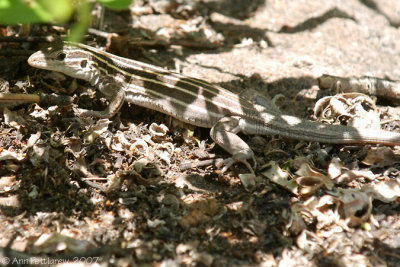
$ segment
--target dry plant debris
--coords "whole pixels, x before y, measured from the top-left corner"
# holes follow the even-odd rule
[[[351,78],[343,77],[337,77],[326,74],[318,78],[319,87],[323,89],[329,88],[337,91],[338,92],[357,92],[390,99],[400,99],[400,81],[395,81],[373,77],[349,77]]]

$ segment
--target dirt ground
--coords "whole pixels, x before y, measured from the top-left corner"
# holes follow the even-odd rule
[[[182,164],[230,156],[211,141],[208,129],[188,129],[167,116],[128,104],[123,105],[121,112],[110,120],[84,119],[74,116],[71,106],[32,104],[4,108],[0,120],[0,263],[49,265],[68,263],[104,266],[400,266],[400,147],[331,145],[285,139],[278,136],[241,136],[255,150],[258,166],[255,176],[249,175],[245,166],[237,164],[223,174],[213,165],[183,168]],[[313,107],[320,97],[338,94],[333,90],[319,88],[317,78],[324,74],[346,77],[370,76],[400,81],[400,2],[396,0],[251,0],[188,0],[176,1],[136,0],[130,11],[118,12],[106,10],[102,31],[117,34],[107,41],[98,34],[91,32],[86,44],[107,48],[113,53],[143,61],[211,82],[238,93],[252,89],[272,99],[283,113],[313,120]],[[0,75],[10,85],[2,92],[71,94],[80,106],[97,110],[104,109],[108,102],[87,83],[29,67],[25,57],[11,57],[3,56]],[[392,98],[377,97],[378,125],[387,130],[400,132],[399,101]],[[45,26],[34,26],[38,35],[53,34],[64,30]],[[18,45],[14,43],[0,47],[36,50],[40,47],[37,43]]]

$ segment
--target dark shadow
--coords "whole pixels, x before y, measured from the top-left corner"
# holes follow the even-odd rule
[[[379,7],[374,0],[359,0],[360,2],[369,8],[384,16],[387,19],[391,26],[395,27],[396,28],[400,27],[400,20],[396,20],[392,18],[387,14],[382,11]]]
[[[376,1],[370,0],[359,0],[359,2],[360,2],[369,8],[374,10],[377,11],[378,11],[378,7],[375,2]]]
[[[268,47],[275,47],[272,41],[267,35],[268,29],[255,28],[245,25],[224,23],[220,22],[212,22],[213,27],[217,32],[222,33],[225,38],[225,42],[228,46],[228,47],[241,42],[244,38],[250,38],[256,42],[265,41],[268,45]]]
[[[188,185],[190,189],[195,190],[200,192],[203,191],[212,192],[217,193],[215,192],[220,192],[227,189],[227,187],[226,186],[222,186],[220,182],[217,181],[217,176],[215,175],[201,175],[194,174],[190,175],[187,175],[182,178],[184,183]]]
[[[240,188],[225,187],[218,191],[194,190],[186,187],[181,189],[186,195],[193,194],[193,199],[183,201],[172,184],[161,183],[139,190],[143,192],[135,192],[135,186],[131,185],[128,190],[137,197],[137,201],[125,207],[135,214],[135,219],[125,223],[124,227],[118,227],[123,234],[124,228],[130,228],[132,223],[137,234],[136,238],[146,241],[139,245],[144,249],[154,240],[176,244],[193,244],[192,251],[206,252],[214,257],[213,265],[219,266],[234,265],[239,266],[254,261],[255,252],[271,253],[279,256],[284,248],[293,245],[290,238],[283,236],[281,229],[285,227],[286,222],[282,215],[282,210],[289,210],[290,196],[283,189],[275,188],[274,192],[280,192],[278,197],[271,194],[259,194],[256,198],[254,192],[250,193]],[[177,202],[170,202],[162,200],[168,193],[171,199],[173,194]],[[175,250],[170,251],[163,251],[163,256],[174,257]],[[152,220],[160,220],[164,223],[150,228]],[[227,209],[225,205],[236,206],[244,206],[237,210],[233,208]],[[121,241],[127,238],[121,235]],[[257,237],[252,242],[250,237]],[[262,186],[257,191],[263,191]],[[115,195],[113,199],[121,196]],[[232,252],[238,253],[232,256]]]
[[[397,245],[391,246],[386,243],[382,242],[379,238],[374,238],[373,244],[372,245],[374,249],[373,251],[379,256],[379,258],[384,260],[388,267],[389,266],[400,266],[400,256],[399,258],[400,252],[400,246],[399,242],[395,242],[397,243]]]
[[[174,44],[185,48],[182,58],[191,54],[204,53],[220,53],[231,50],[235,44],[239,44],[245,39],[252,39],[256,43],[262,40],[266,42],[269,47],[274,47],[273,41],[269,39],[267,35],[269,29],[249,27],[244,20],[253,16],[256,11],[266,5],[266,1],[262,0],[240,1],[242,0],[215,0],[213,1],[196,1],[191,4],[178,3],[171,1],[170,8],[166,8],[163,12],[153,12],[151,16],[155,16],[154,20],[157,21],[157,16],[164,22],[163,15],[168,15],[175,19],[171,24],[177,24],[178,29],[182,19],[186,21],[197,20],[201,15],[204,19],[199,22],[198,31],[183,33],[178,30],[174,30],[174,25],[160,23],[157,29],[167,28],[170,33],[169,37],[165,40],[157,35],[157,30],[151,29],[144,23],[139,23],[132,21],[132,17],[129,13],[126,16],[127,23],[123,25],[135,25],[135,27],[123,30],[127,36],[137,36],[128,40],[137,39],[137,41],[121,41],[122,45],[116,40],[115,49],[111,48],[110,50],[123,56],[138,59],[142,53],[142,48],[147,49],[152,47],[159,48],[167,48]],[[222,35],[224,40],[222,41],[212,33],[211,37],[206,35],[203,30],[203,23],[208,23],[207,27],[213,32],[215,29],[216,35]],[[188,13],[176,14],[179,8],[185,9],[185,6],[190,6]],[[106,15],[116,16],[115,11],[107,10]],[[218,19],[213,19],[213,14],[223,18]],[[133,52],[132,49],[139,50]],[[153,64],[158,65],[155,61]],[[152,27],[155,27],[153,22]]]
[[[267,84],[268,88],[268,93],[273,96],[273,95],[280,94],[284,94],[288,91],[287,90],[291,89],[294,91],[298,90],[298,91],[305,88],[310,88],[315,85],[317,84],[317,80],[313,77],[309,76],[304,76],[302,77],[287,77],[274,81],[271,83]],[[294,97],[293,95],[290,97]]]
[[[110,49],[114,51],[120,51],[126,49],[131,50],[137,47],[140,53],[140,47],[151,48],[167,48],[174,44],[185,48],[184,55],[182,56],[199,53],[220,53],[226,51],[230,51],[236,44],[240,44],[245,39],[251,39],[256,43],[264,40],[269,47],[274,47],[273,41],[269,38],[267,34],[270,30],[261,28],[250,27],[244,23],[235,23],[228,21],[221,21],[217,20],[209,22],[213,30],[215,30],[217,34],[222,34],[224,41],[217,41],[213,39],[219,39],[215,36],[210,38],[203,36],[203,33],[193,33],[170,38],[167,42],[161,40],[156,36],[156,32],[151,31],[147,28],[138,27],[130,30],[130,35],[137,36],[146,36],[146,38],[137,42],[135,46],[128,44],[122,49],[116,44],[116,49],[112,48]],[[131,57],[132,53],[125,52],[125,57]],[[135,51],[135,58],[137,58],[138,53]]]
[[[49,221],[52,216],[56,219],[62,219],[63,217],[74,216],[82,211],[82,215],[94,211],[94,206],[90,200],[90,195],[79,193],[83,189],[74,185],[71,181],[72,177],[65,171],[59,171],[62,167],[59,163],[49,162],[48,165],[42,165],[43,169],[47,168],[48,172],[45,177],[37,168],[29,164],[23,164],[18,172],[18,179],[21,183],[16,195],[17,197],[18,205],[13,207],[9,206],[0,206],[0,213],[9,216],[16,216],[22,214],[29,217],[39,212],[60,213],[56,215],[49,215]]]
[[[195,14],[203,14],[210,19],[207,22],[216,32],[224,37],[223,43],[215,42],[209,42],[208,38],[203,39],[193,33],[186,35],[171,38],[168,43],[152,42],[151,39],[156,40],[155,33],[145,28],[140,28],[129,29],[132,35],[140,35],[144,33],[149,39],[149,42],[138,42],[139,46],[142,45],[145,47],[168,47],[171,45],[179,45],[185,47],[184,54],[180,57],[184,57],[198,53],[213,53],[218,54],[233,49],[234,45],[239,44],[245,39],[252,39],[256,44],[262,40],[270,47],[274,47],[274,41],[269,38],[267,33],[272,31],[266,28],[257,28],[248,26],[245,22],[241,20],[250,17],[256,10],[264,5],[259,1],[238,1],[245,3],[250,9],[244,9],[243,13],[235,11],[237,7],[233,6],[231,2],[237,2],[234,0],[224,1],[200,2],[193,6],[193,13],[190,18],[196,18]],[[340,18],[349,19],[355,21],[355,18],[338,8],[332,8],[320,16],[311,18],[293,27],[285,26],[280,29],[279,33],[295,33],[303,31],[311,30],[322,24],[332,18]],[[227,16],[224,18],[215,19],[210,15],[215,13]],[[135,53],[135,59],[139,53]],[[242,4],[237,5],[242,7]]]
[[[313,17],[308,19],[301,23],[293,27],[287,26],[282,27],[279,33],[296,33],[308,30],[311,30],[324,23],[330,19],[335,18],[340,18],[349,19],[355,21],[356,21],[354,17],[351,16],[345,12],[335,7],[327,11],[323,14],[317,17]]]
[[[14,75],[20,71],[20,67],[26,62],[26,57],[19,57],[15,56],[13,57],[9,57],[5,56],[7,57],[0,57],[0,79],[9,79],[14,78]],[[1,87],[1,82],[0,84],[0,89]]]
[[[211,12],[217,12],[226,16],[227,16],[242,20],[246,19],[250,17],[260,8],[266,4],[266,0],[249,0],[245,1],[241,0],[217,0],[215,1],[197,1],[196,4],[195,9],[200,10],[204,10],[204,8],[208,9]]]
[[[243,1],[241,0],[221,0],[223,1],[198,2],[197,6],[195,6],[195,9],[202,10],[206,9],[210,16],[214,11],[227,17],[215,20],[215,19],[210,22],[213,27],[217,32],[222,33],[225,39],[225,42],[228,46],[233,44],[240,43],[245,38],[250,38],[257,42],[262,40],[266,41],[269,47],[273,47],[273,43],[266,35],[269,29],[265,29],[249,27],[243,20],[250,18],[260,8],[267,4],[266,1],[260,0]]]

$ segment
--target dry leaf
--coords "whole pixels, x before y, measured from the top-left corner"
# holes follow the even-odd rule
[[[335,157],[333,157],[328,167],[328,172],[329,178],[334,179],[340,175],[342,174],[344,167],[342,163],[339,158]]]
[[[304,230],[307,229],[307,225],[305,219],[306,218],[308,219],[307,222],[313,221],[313,216],[306,206],[304,204],[300,203],[296,203],[291,206],[291,214],[290,219],[286,226],[292,234],[297,235]]]
[[[348,225],[348,226],[353,227],[357,226],[364,222],[368,220],[371,214],[372,208],[372,200],[370,196],[364,192],[358,190],[352,189],[343,189],[339,188],[337,192],[337,196],[341,203],[340,208],[340,213],[344,218]],[[360,212],[364,212],[361,214],[360,216]]]
[[[40,118],[44,120],[46,120],[47,119],[49,115],[49,111],[47,110],[45,110],[38,105],[36,103],[34,106],[34,111],[32,111],[29,115],[35,118]]]
[[[19,115],[18,114],[18,113],[14,111],[10,111],[8,108],[4,107],[3,111],[4,121],[5,124],[17,129],[19,129],[23,123],[24,125],[25,123],[25,121],[23,117]]]
[[[262,174],[273,182],[296,194],[297,194],[297,186],[296,181],[292,179],[290,181],[289,178],[289,174],[288,172],[281,169],[278,164],[277,165],[275,161],[270,161],[269,163],[261,167],[264,169],[268,168],[268,170],[263,171]]]
[[[20,208],[20,204],[21,204],[19,199],[17,195],[11,195],[13,196],[4,197],[0,197],[0,206],[13,208],[16,209]]]
[[[342,94],[337,94],[333,96],[324,97],[317,102],[314,109],[314,116],[318,117],[322,120],[330,122],[338,121],[338,118],[343,117],[348,119],[347,124],[360,129],[370,128],[375,129],[380,129],[380,115],[377,111],[374,101],[369,96],[359,93],[346,93]]]
[[[19,153],[12,151],[6,150],[2,150],[0,154],[0,161],[7,160],[14,160],[21,161],[25,159],[26,157],[26,153]]]
[[[167,126],[163,124],[158,125],[157,123],[152,123],[149,128],[150,133],[155,136],[161,137],[166,135],[169,130]]]
[[[363,187],[362,190],[364,192],[371,196],[374,199],[380,200],[380,201],[388,203],[391,202],[398,200],[400,197],[400,180],[398,179],[389,179],[375,184],[369,184]]]
[[[316,191],[319,188],[323,185],[330,191],[333,187],[333,183],[331,179],[325,175],[315,170],[307,163],[303,163],[300,167],[295,173],[301,177],[297,178],[296,181],[301,188],[300,192],[298,193],[305,194],[309,194]]]
[[[36,143],[39,139],[41,136],[41,132],[37,132],[36,134],[31,134],[31,135],[28,140],[26,146],[26,148],[29,148],[36,144]]]
[[[296,178],[296,182],[299,186],[298,190],[298,194],[302,196],[306,196],[315,192],[322,186],[324,185],[324,181],[320,177],[304,176],[302,177]]]
[[[339,183],[348,183],[352,181],[357,178],[365,178],[371,181],[374,180],[375,180],[376,176],[372,171],[368,170],[349,170],[334,179]]]
[[[10,191],[14,188],[16,188],[20,182],[20,181],[17,180],[15,175],[11,175],[13,176],[1,176],[0,179],[0,193],[2,193]]]
[[[348,107],[347,103],[341,98],[336,96],[332,96],[330,99],[329,104],[332,111],[333,115],[337,117],[341,116],[345,116],[350,117],[353,116],[347,111]]]
[[[246,174],[239,174],[239,177],[242,183],[242,184],[247,191],[252,191],[256,186],[256,176],[254,174],[250,173]]]
[[[92,143],[98,137],[108,129],[108,125],[112,122],[110,120],[106,119],[101,119],[97,121],[95,125],[91,126],[86,132],[84,136],[84,139],[85,143]]]
[[[140,155],[147,157],[149,156],[149,147],[147,143],[142,139],[138,138],[139,139],[135,139],[134,143],[129,147],[129,150],[133,153],[135,153],[137,150]]]
[[[310,254],[311,258],[314,254],[321,252],[322,248],[323,242],[322,238],[318,237],[315,233],[307,230],[303,230],[296,240],[298,247]]]
[[[313,197],[308,200],[304,203],[305,206],[317,221],[316,228],[320,230],[324,228],[330,227],[339,223],[340,219],[340,215],[338,211],[339,201],[336,197],[329,195],[325,195],[320,198]]]
[[[395,154],[394,153],[392,149],[388,147],[374,147],[369,150],[367,155],[362,161],[362,163],[371,166],[383,167],[392,165],[397,162],[399,162],[399,156]]]

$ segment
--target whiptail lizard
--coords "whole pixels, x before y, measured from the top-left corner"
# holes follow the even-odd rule
[[[350,126],[332,125],[306,120],[276,112],[272,109],[254,103],[220,87],[199,79],[192,78],[151,65],[137,61],[116,56],[83,44],[77,44],[64,42],[56,44],[43,51],[39,51],[30,56],[28,62],[31,66],[42,69],[60,72],[72,77],[87,81],[98,88],[111,102],[105,111],[77,110],[80,115],[108,118],[116,114],[125,101],[170,115],[181,121],[200,127],[211,128],[210,135],[213,140],[233,156],[219,163],[218,167],[224,166],[221,172],[226,171],[234,162],[242,162],[251,170],[253,169],[247,161],[255,158],[252,149],[237,135],[240,131],[247,134],[264,135],[272,135],[277,134],[289,138],[326,143],[343,144],[367,143],[389,145],[400,145],[400,134],[382,130],[358,129]]]

